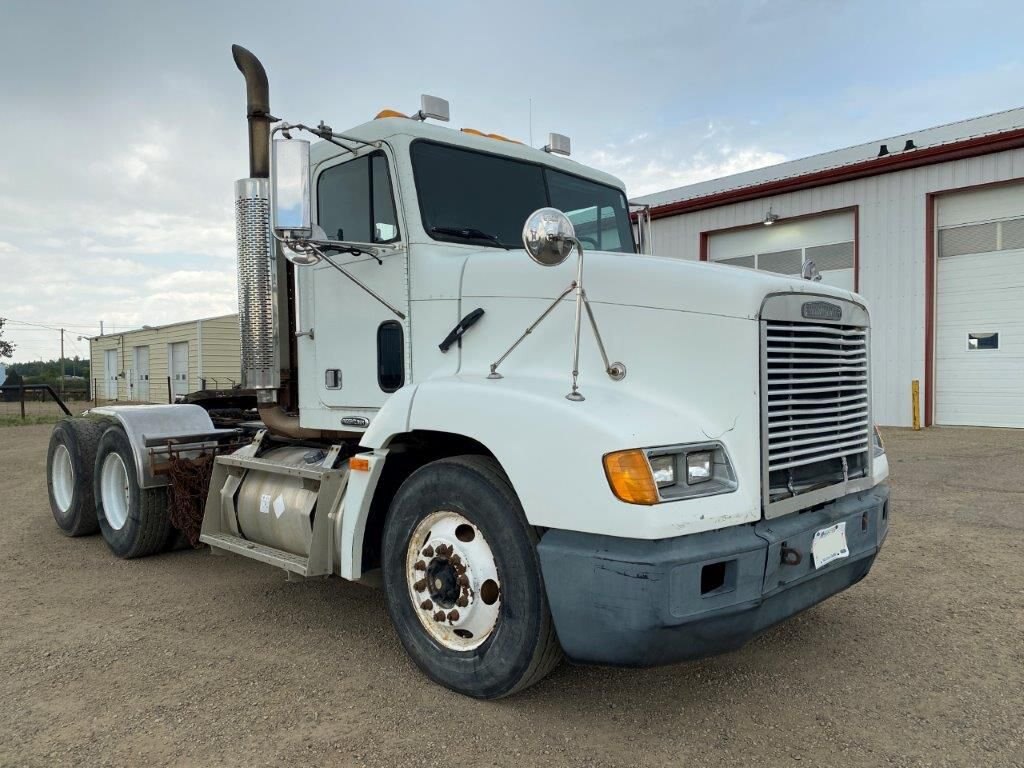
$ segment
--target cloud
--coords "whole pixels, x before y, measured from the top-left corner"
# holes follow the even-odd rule
[[[724,143],[710,144],[705,141],[702,149],[688,154],[680,150],[679,146],[671,137],[644,135],[631,138],[623,148],[612,145],[584,154],[583,162],[601,168],[623,180],[629,196],[634,197],[783,162],[787,159],[783,154],[754,145],[736,146]]]

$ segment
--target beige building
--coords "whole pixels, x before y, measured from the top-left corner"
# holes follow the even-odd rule
[[[90,340],[92,383],[96,400],[162,403],[173,402],[176,397],[205,388],[214,389],[228,389],[240,383],[240,349],[238,315],[233,314],[98,336]]]

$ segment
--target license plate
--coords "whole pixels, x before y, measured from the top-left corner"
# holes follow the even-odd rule
[[[845,531],[846,521],[818,530],[814,535],[811,548],[814,565],[817,570],[836,560],[848,557],[849,553]]]

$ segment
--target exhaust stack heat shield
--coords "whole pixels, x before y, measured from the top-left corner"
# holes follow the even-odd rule
[[[242,380],[243,388],[259,390],[278,390],[281,385],[280,360],[280,344],[276,319],[277,311],[277,274],[275,248],[270,232],[270,208],[268,179],[264,178],[239,179],[235,184],[235,198],[237,254],[238,309],[240,329]]]

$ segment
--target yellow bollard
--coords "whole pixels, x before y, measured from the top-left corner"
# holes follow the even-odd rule
[[[918,432],[921,428],[919,411],[920,401],[920,393],[919,380],[912,380],[912,415],[913,429]]]

